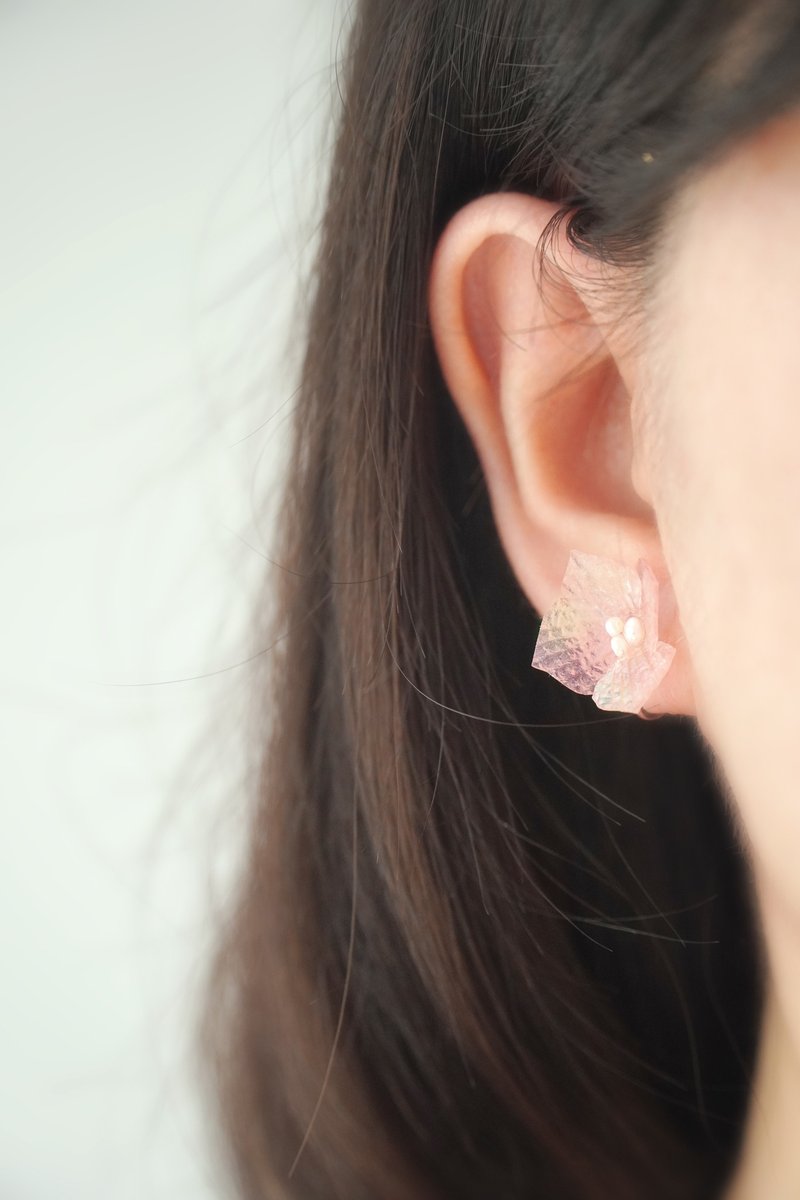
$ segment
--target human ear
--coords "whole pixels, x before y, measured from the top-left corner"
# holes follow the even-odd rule
[[[549,225],[559,206],[527,194],[499,193],[473,200],[452,218],[439,239],[432,263],[429,288],[429,311],[435,346],[445,381],[474,444],[484,472],[495,522],[507,557],[534,608],[543,615],[557,597],[572,549],[611,558],[630,566],[645,558],[661,585],[660,638],[678,647],[672,666],[647,705],[653,712],[695,713],[690,667],[649,494],[640,422],[634,419],[642,378],[636,340],[615,307],[612,287],[615,270],[570,246],[562,225]],[[547,228],[546,252],[540,257],[536,251]]]

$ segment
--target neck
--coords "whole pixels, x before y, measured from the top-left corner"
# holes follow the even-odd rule
[[[796,1200],[800,1195],[800,931],[795,920],[783,910],[776,898],[762,893],[760,900],[769,974],[756,1073],[745,1130],[741,1156],[725,1200]]]

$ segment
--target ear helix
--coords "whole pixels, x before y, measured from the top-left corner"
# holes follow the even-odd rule
[[[675,653],[675,647],[658,639],[659,583],[646,561],[640,558],[635,569],[611,559],[572,550],[556,602],[542,619],[530,666],[544,671],[575,692],[591,696],[600,709],[633,713],[649,720],[661,715],[649,713],[643,706],[667,673]]]

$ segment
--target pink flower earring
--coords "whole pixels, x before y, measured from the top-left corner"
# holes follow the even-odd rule
[[[599,709],[651,715],[641,708],[667,673],[675,653],[675,647],[658,639],[658,610],[659,584],[652,570],[643,558],[634,570],[613,560],[572,550],[557,600],[542,621],[530,666],[544,671],[575,692],[592,696]]]

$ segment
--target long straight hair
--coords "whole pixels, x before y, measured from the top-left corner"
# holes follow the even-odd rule
[[[689,1200],[719,1195],[735,1160],[749,1097],[761,1009],[761,952],[747,864],[716,769],[691,720],[609,717],[529,666],[538,621],[501,551],[477,457],[440,376],[426,312],[427,278],[436,241],[451,214],[478,194],[512,189],[554,200],[575,244],[628,268],[632,308],[642,308],[670,201],[688,176],[800,97],[800,9],[791,4],[719,0],[360,0],[340,77],[341,98],[286,478],[278,561],[262,585],[278,601],[269,660],[252,707],[260,735],[246,868],[218,937],[199,1037],[238,1194],[251,1200]]]

